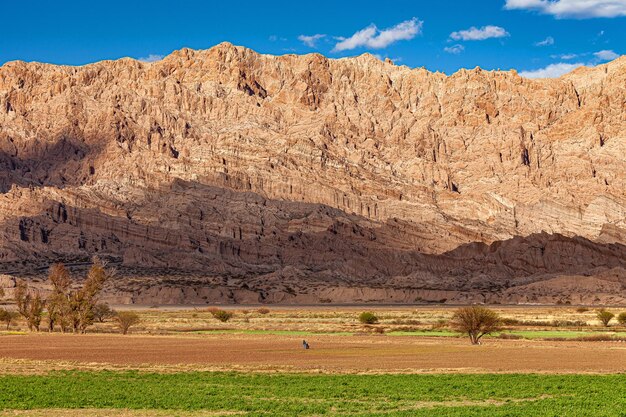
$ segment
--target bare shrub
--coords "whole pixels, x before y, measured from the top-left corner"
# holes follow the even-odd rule
[[[577,313],[584,313],[589,311],[589,308],[585,307],[578,307],[576,310]]]
[[[270,313],[270,310],[267,308],[260,308],[256,311],[260,314],[265,315]]]
[[[471,306],[458,309],[454,314],[451,321],[452,327],[457,331],[468,335],[472,344],[480,344],[480,339],[484,336],[495,332],[499,330],[501,321],[499,315],[494,311],[484,307],[478,306]]]

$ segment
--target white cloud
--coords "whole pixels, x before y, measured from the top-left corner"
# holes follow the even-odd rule
[[[578,54],[570,53],[568,54],[556,55],[552,55],[553,58],[557,58],[557,57],[563,60],[570,60],[578,57]]]
[[[619,57],[620,55],[611,50],[604,50],[596,52],[593,55],[598,59],[602,61],[610,61],[615,59]]]
[[[573,18],[577,19],[596,18],[611,18],[615,17],[626,16],[626,0],[506,0],[505,9],[512,10],[531,10],[546,14],[552,15],[558,18]]]
[[[510,35],[504,28],[498,26],[488,25],[480,28],[472,27],[466,30],[457,31],[450,34],[450,38],[454,40],[473,41],[484,40],[492,38],[500,38],[505,37]]]
[[[448,53],[457,55],[463,52],[465,48],[464,47],[464,46],[459,44],[455,44],[455,45],[447,47],[444,47],[444,51]]]
[[[535,42],[535,46],[541,46],[539,47],[545,46],[549,46],[554,45],[555,42],[553,37],[549,36],[547,38],[543,40],[536,43]]]
[[[150,63],[162,60],[165,57],[162,55],[154,54],[150,54],[147,56],[138,58],[139,61],[147,63]]]
[[[306,45],[312,48],[316,47],[317,41],[326,37],[326,35],[324,34],[317,34],[308,36],[306,35],[302,35],[298,36],[298,39]]]
[[[562,62],[560,63],[551,64],[544,68],[528,71],[523,71],[518,74],[521,76],[527,78],[557,78],[565,74],[570,72],[575,69],[584,65],[583,63],[564,63]]]
[[[409,40],[422,33],[423,22],[413,17],[412,19],[402,22],[388,29],[380,30],[373,24],[355,33],[350,38],[337,38],[340,40],[333,49],[334,52],[356,49],[356,48],[363,47],[374,49],[381,49],[386,47],[393,43],[402,40]]]

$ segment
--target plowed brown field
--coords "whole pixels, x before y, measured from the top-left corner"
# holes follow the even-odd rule
[[[250,335],[154,336],[28,334],[0,336],[0,360],[2,372],[34,371],[67,367],[116,368],[215,370],[236,370],[322,372],[510,372],[586,373],[626,372],[626,344],[617,342],[544,341],[533,340],[489,340],[480,346],[471,346],[465,339],[374,336],[339,336],[323,335],[306,338],[312,346],[310,350],[302,350],[301,338],[293,336]]]

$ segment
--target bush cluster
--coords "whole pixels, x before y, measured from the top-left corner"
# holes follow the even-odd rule
[[[364,312],[359,315],[359,321],[364,324],[375,324],[379,321],[377,316],[370,312]]]

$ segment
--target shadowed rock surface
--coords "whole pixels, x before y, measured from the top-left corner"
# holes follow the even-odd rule
[[[519,302],[626,303],[626,59],[593,68],[583,68],[556,80],[527,80],[514,73],[463,69],[451,76],[384,63],[367,54],[356,58],[330,60],[318,55],[273,57],[225,43],[205,51],[181,50],[151,65],[126,58],[79,67],[13,62],[0,66],[0,265],[10,295],[11,275],[40,280],[50,263],[61,259],[81,271],[94,253],[104,257],[119,271],[106,293],[109,301],[143,303],[270,302],[297,303],[342,302]]]

